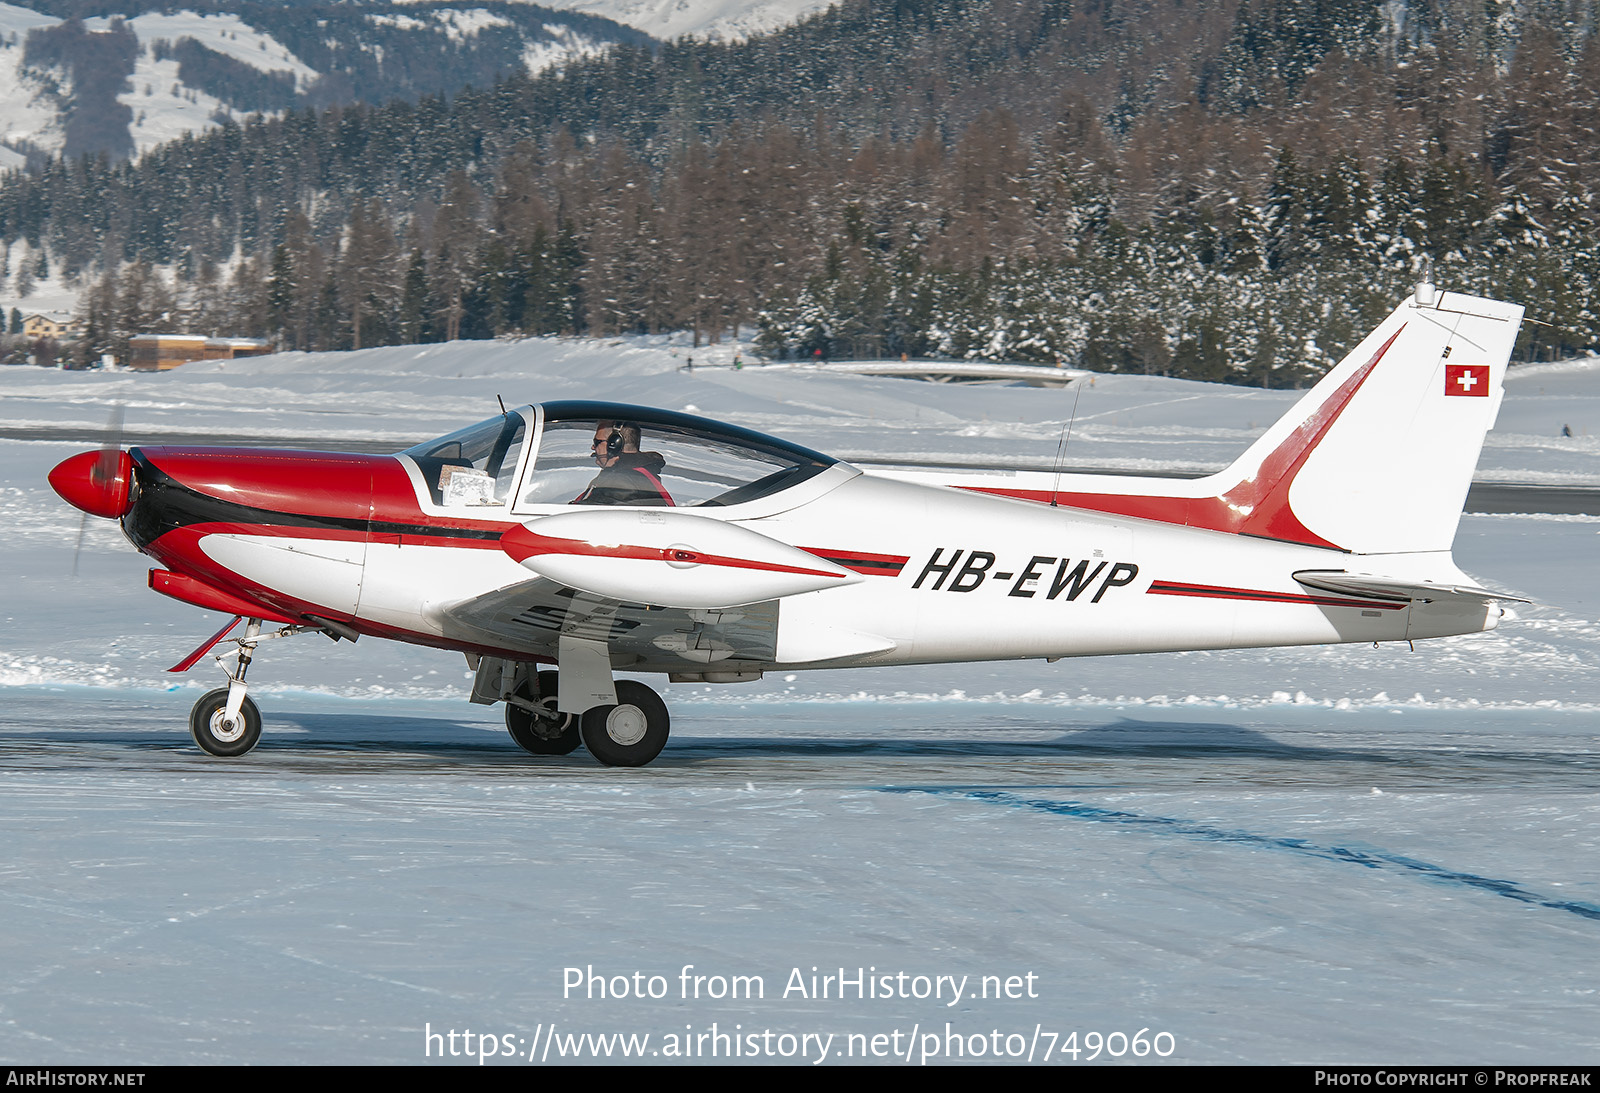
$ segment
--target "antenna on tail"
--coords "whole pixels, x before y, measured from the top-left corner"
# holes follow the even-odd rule
[[[1056,456],[1054,473],[1055,477],[1051,493],[1050,507],[1057,507],[1058,503],[1059,486],[1065,447],[1070,439],[1070,432],[1075,419],[1082,387],[1083,377],[1074,382],[1075,395],[1073,408],[1069,421],[1065,424],[1062,435],[1058,443],[1058,450]]]

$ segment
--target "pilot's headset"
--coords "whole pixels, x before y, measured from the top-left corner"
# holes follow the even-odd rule
[[[623,453],[625,445],[623,431],[624,427],[632,423],[615,421],[606,442],[606,451],[608,456],[617,456]]]

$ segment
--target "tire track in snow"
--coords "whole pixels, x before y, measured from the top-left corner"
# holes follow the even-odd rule
[[[1080,802],[1033,798],[1006,791],[963,787],[911,786],[907,787],[881,786],[880,791],[905,794],[918,793],[1000,805],[1100,823],[1164,832],[1203,841],[1257,847],[1373,869],[1400,871],[1442,884],[1481,891],[1530,905],[1557,910],[1600,921],[1600,906],[1586,902],[1558,899],[1530,891],[1516,882],[1464,872],[1377,848],[1365,849],[1334,845],[1323,845],[1304,839],[1231,830],[1189,820],[1110,809]]]

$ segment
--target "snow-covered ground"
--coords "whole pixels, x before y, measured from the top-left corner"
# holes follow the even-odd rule
[[[682,1033],[772,1033],[772,1039],[690,1042],[701,1051],[799,1048],[803,1034],[834,1035],[828,1061],[882,1043],[914,1063],[927,1051],[1044,1052],[1166,1031],[1175,1062],[1593,1062],[1600,1051],[1593,949],[1600,936],[1600,748],[1600,517],[1465,516],[1456,558],[1475,579],[1530,596],[1496,632],[1399,648],[1339,647],[780,675],[738,686],[669,685],[674,737],[658,763],[638,772],[525,756],[506,737],[496,711],[467,705],[460,657],[365,640],[354,647],[306,637],[263,652],[251,676],[268,724],[261,747],[241,761],[210,760],[187,739],[187,708],[220,672],[163,673],[219,620],[144,589],[144,560],[108,521],[89,521],[77,576],[71,573],[80,516],[50,493],[43,474],[82,444],[0,439],[0,543],[10,571],[0,598],[0,956],[0,1057],[9,1062],[416,1062],[467,1046],[426,1033],[493,1033],[495,1049],[560,1059],[567,1033],[650,1033],[646,1059],[668,1061]],[[1067,462],[1116,469],[1208,470],[1237,455],[1295,396],[1158,379],[1101,377],[1081,391],[944,385],[727,366],[736,347],[544,339],[211,362],[156,376],[0,369],[0,428],[99,427],[121,402],[129,443],[178,432],[410,442],[495,413],[495,398],[617,397],[736,421],[849,457],[1047,463],[1076,404]],[[1599,485],[1600,366],[1579,362],[1517,371],[1479,471],[1482,479]],[[809,997],[812,972],[839,976],[969,976],[962,998]],[[594,998],[563,983],[589,967],[603,976],[659,975],[664,998]],[[683,997],[682,966],[702,976],[762,976],[764,998]]]

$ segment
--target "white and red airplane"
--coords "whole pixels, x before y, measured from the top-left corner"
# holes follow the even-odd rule
[[[49,481],[75,507],[119,521],[132,544],[157,561],[152,589],[236,617],[173,670],[186,671],[246,619],[244,633],[216,658],[230,678],[193,707],[191,733],[213,755],[241,755],[256,744],[262,724],[244,677],[260,641],[300,633],[379,637],[463,652],[474,669],[473,702],[503,702],[514,741],[535,754],[569,754],[581,741],[602,764],[637,766],[654,760],[669,736],[668,710],[651,687],[613,674],[665,674],[671,681],[738,682],[781,670],[1416,639],[1493,629],[1509,596],[1479,587],[1454,565],[1450,548],[1484,435],[1494,420],[1522,307],[1435,290],[1425,283],[1226,470],[1195,480],[1023,472],[943,477],[933,472],[873,473],[782,440],[688,415],[610,403],[565,401],[525,406],[390,457],[214,447],[140,447],[81,453],[56,466]]]

